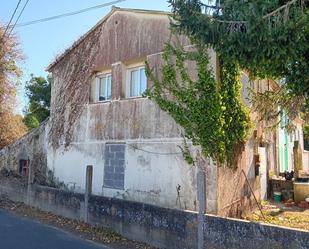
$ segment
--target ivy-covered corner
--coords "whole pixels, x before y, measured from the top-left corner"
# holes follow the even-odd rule
[[[252,79],[270,79],[278,82],[279,90],[271,92],[259,93],[253,96],[253,110],[258,111],[263,118],[269,118],[277,124],[281,112],[285,112],[291,121],[298,117],[309,120],[309,1],[299,0],[258,0],[238,1],[224,0],[207,2],[198,0],[169,0],[172,7],[172,17],[171,28],[175,35],[187,35],[195,47],[195,52],[189,52],[180,47],[167,44],[164,51],[163,56],[165,63],[162,70],[163,78],[159,80],[154,77],[150,68],[146,72],[154,83],[153,88],[146,94],[152,99],[165,111],[169,113],[184,130],[186,138],[190,138],[194,145],[200,145],[204,156],[211,157],[221,165],[226,162],[230,166],[235,165],[236,148],[245,142],[248,136],[251,125],[249,111],[243,104],[241,98],[240,70],[247,71]],[[211,70],[207,51],[210,47],[216,52],[219,59],[219,76],[215,77],[214,72]],[[185,66],[187,61],[195,61],[197,65],[198,79],[194,81],[190,78]],[[267,107],[267,103],[272,103]]]
[[[210,47],[196,43],[193,51],[189,51],[177,43],[170,42],[166,44],[163,54],[162,79],[160,80],[153,74],[153,70],[147,64],[146,71],[147,75],[153,83],[153,87],[146,92],[146,96],[155,101],[160,107],[163,110],[170,114],[175,121],[183,128],[185,138],[189,139],[195,145],[200,146],[203,156],[213,158],[218,165],[226,164],[231,167],[237,166],[236,160],[237,152],[236,148],[245,143],[250,131],[251,124],[249,112],[248,108],[242,103],[241,94],[240,68],[236,62],[229,60],[219,59],[220,75],[216,75],[210,61],[209,55]],[[190,63],[195,63],[197,76],[194,80],[187,66]],[[188,148],[186,146],[183,150],[185,159],[192,164],[194,161],[190,155]]]
[[[288,115],[290,120],[294,120],[296,116],[300,116],[305,120],[309,121],[309,8],[309,1],[299,0],[256,0],[240,1],[222,0],[210,1],[207,5],[204,1],[196,0],[170,0],[174,19],[173,26],[178,32],[186,34],[195,42],[199,42],[210,46],[220,55],[223,60],[230,60],[236,63],[244,70],[249,73],[252,79],[271,79],[279,82],[279,89],[271,93],[259,94],[255,96],[255,109],[260,112],[263,117],[272,119],[275,124],[280,114],[279,108]],[[263,103],[273,102],[271,109],[263,109]]]

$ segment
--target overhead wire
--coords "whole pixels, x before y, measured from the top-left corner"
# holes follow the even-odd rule
[[[26,7],[29,1],[30,0],[27,0],[22,9],[14,24],[11,29],[8,35],[8,37],[9,37],[14,29],[14,28],[18,22]]]
[[[21,2],[21,0],[19,0],[12,15],[11,16],[11,17],[8,24],[7,25],[2,37],[3,39],[5,37],[6,33],[9,28],[12,21],[16,13],[17,9],[18,9]]]
[[[181,155],[184,153],[180,152],[159,152],[151,151],[139,148],[136,146],[131,144],[127,144],[131,147],[136,150],[139,150],[150,154],[159,155]]]
[[[105,7],[122,2],[127,1],[125,0],[117,0],[113,1],[98,5],[75,11],[71,12],[69,12],[53,16],[35,20],[18,24],[17,23],[16,27],[22,27],[31,25],[35,24],[49,21],[57,19],[75,15],[97,9]]]

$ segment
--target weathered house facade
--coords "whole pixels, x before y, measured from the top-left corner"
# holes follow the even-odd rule
[[[182,152],[179,147],[183,146],[182,130],[169,115],[164,112],[154,103],[141,95],[146,89],[151,87],[151,83],[145,76],[145,60],[159,76],[163,46],[170,37],[168,14],[164,12],[113,8],[111,12],[93,28],[75,43],[48,67],[53,79],[52,87],[51,112],[49,120],[39,129],[29,134],[18,142],[0,151],[0,167],[7,167],[19,171],[20,155],[33,164],[37,163],[35,153],[44,159],[38,164],[47,166],[40,172],[50,181],[54,181],[72,191],[85,192],[86,165],[93,165],[93,194],[136,201],[173,208],[197,210],[196,168],[188,165],[183,158]],[[243,173],[244,172],[257,198],[264,197],[267,191],[267,170],[279,168],[278,162],[277,147],[278,139],[274,134],[270,135],[266,146],[257,140],[264,135],[262,126],[257,124],[256,129],[241,153],[237,170],[214,166],[210,161],[206,168],[206,198],[208,212],[233,216],[240,215],[246,207],[254,206],[253,198]],[[244,84],[243,90],[244,100],[247,96],[246,87],[254,88],[245,75],[242,80]],[[259,152],[262,156],[260,172],[256,173],[255,155]],[[40,149],[29,150],[29,143],[37,138]],[[212,65],[216,73],[216,56],[210,52]],[[181,43],[185,46],[190,44],[186,38],[182,38]],[[263,86],[269,84],[261,81],[255,84]]]
[[[52,73],[53,79],[48,153],[47,160],[49,169],[53,171],[56,177],[75,191],[83,191],[85,186],[85,174],[87,165],[93,165],[93,194],[139,201],[168,207],[195,208],[195,170],[186,164],[178,147],[181,143],[181,130],[167,114],[162,112],[157,106],[146,98],[142,98],[142,94],[150,84],[145,75],[145,59],[153,66],[157,61],[165,43],[169,37],[169,21],[166,13],[131,10],[125,10],[114,8],[107,16],[51,65],[48,70]],[[181,186],[178,199],[177,185]]]

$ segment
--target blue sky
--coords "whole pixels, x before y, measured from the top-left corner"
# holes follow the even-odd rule
[[[46,76],[45,68],[56,56],[68,47],[83,34],[86,32],[111,10],[111,6],[94,10],[80,14],[51,21],[18,28],[15,29],[15,33],[17,34],[25,59],[21,64],[24,73],[18,95],[18,106],[17,111],[21,112],[27,101],[23,90],[25,81],[29,80],[31,73],[40,76]],[[20,23],[43,18],[94,6],[112,1],[110,0],[30,0],[19,22]],[[116,6],[128,8],[135,8],[159,10],[170,10],[167,0],[127,0],[116,5]],[[7,23],[16,6],[18,0],[0,0],[0,23]],[[21,5],[22,7],[26,0],[22,0]]]

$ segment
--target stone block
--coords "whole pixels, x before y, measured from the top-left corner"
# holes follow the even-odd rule
[[[108,145],[109,147],[109,151],[112,152],[117,152],[124,153],[125,149],[125,145],[121,144],[110,144]]]
[[[109,173],[114,173],[115,172],[115,168],[107,165],[105,165],[104,168],[104,172]]]
[[[113,180],[105,179],[104,180],[104,187],[112,188],[114,184],[114,181]]]
[[[114,186],[113,187],[117,189],[124,189],[124,181],[122,180],[114,180]]]

